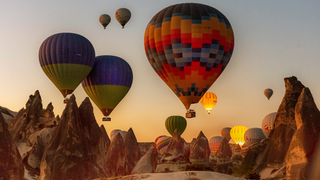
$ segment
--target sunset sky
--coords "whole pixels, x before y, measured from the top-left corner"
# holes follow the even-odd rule
[[[127,95],[110,115],[112,122],[102,122],[102,114],[94,103],[93,107],[97,122],[104,125],[108,134],[114,129],[127,130],[132,127],[139,142],[154,141],[159,135],[169,135],[164,125],[166,118],[172,115],[178,115],[185,116],[186,111],[183,105],[175,95],[157,75],[152,68],[147,59],[144,49],[144,32],[149,21],[157,12],[168,6],[189,1],[171,0],[119,0],[115,1],[107,0],[57,0],[53,1],[33,0],[0,0],[0,75],[1,79],[0,94],[0,106],[6,107],[14,111],[18,111],[24,107],[30,95],[39,90],[42,98],[44,109],[51,101],[56,115],[61,115],[65,107],[62,95],[41,69],[38,56],[40,44],[48,37],[59,32],[73,32],[84,36],[92,43],[95,49],[96,55],[113,55],[121,57],[129,63],[133,71],[134,80],[131,88]],[[195,0],[194,3],[202,3],[216,8],[226,16],[232,25],[235,37],[235,45],[233,54],[229,63],[225,70],[209,90],[217,95],[219,100],[209,116],[200,103],[191,106],[197,113],[197,118],[187,119],[188,126],[182,136],[186,141],[190,141],[202,131],[208,139],[219,134],[222,128],[243,125],[249,128],[257,127],[261,128],[261,121],[267,114],[277,111],[285,92],[284,77],[296,76],[305,86],[310,88],[316,103],[320,102],[320,1],[316,0],[299,1],[295,0],[272,0],[266,1],[244,0]],[[123,7],[128,8],[132,15],[124,30],[114,17],[116,9]],[[81,85],[74,92],[78,105],[87,97]],[[99,21],[100,14],[110,14],[111,22],[104,30]],[[269,101],[262,92],[267,88],[273,89],[274,93]]]

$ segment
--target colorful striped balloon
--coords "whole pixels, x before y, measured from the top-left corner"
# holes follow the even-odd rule
[[[198,103],[201,98],[204,94],[216,80],[226,67],[230,60],[234,46],[234,34],[230,23],[224,15],[216,9],[207,5],[192,3],[183,3],[170,6],[157,13],[151,20],[147,26],[144,37],[144,45],[147,58],[152,67],[161,78],[178,97],[188,111],[192,103]]]
[[[64,97],[72,93],[81,82],[91,71],[95,61],[95,52],[93,47],[89,40],[82,36],[78,34],[72,33],[59,33],[53,35],[49,37],[41,44],[39,52],[39,60],[43,71],[54,84],[60,91]]]
[[[89,75],[83,80],[82,85],[84,89],[87,94],[98,107],[105,116],[108,116],[118,104],[125,96],[128,92],[132,84],[133,78],[133,74],[130,65],[126,61],[119,57],[106,55],[96,57],[95,63],[93,68]]]
[[[211,153],[215,153],[214,154],[218,151],[221,141],[222,143],[223,137],[221,136],[215,136],[211,138],[210,137],[209,143],[209,147],[211,151]]]
[[[173,135],[175,130],[176,128],[179,132],[181,136],[182,135],[186,128],[187,124],[187,122],[185,118],[181,116],[170,116],[166,119],[165,124],[166,128],[168,132],[172,135]]]
[[[157,150],[161,155],[165,153],[172,138],[169,136],[162,135],[162,136],[157,137],[155,141],[155,146]]]
[[[234,126],[230,131],[230,135],[233,140],[236,144],[243,145],[245,142],[244,138],[244,134],[247,130],[248,128],[244,126]]]

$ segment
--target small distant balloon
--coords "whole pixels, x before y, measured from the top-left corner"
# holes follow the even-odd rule
[[[155,146],[158,152],[162,155],[165,153],[172,138],[173,137],[163,135],[158,137],[157,137],[155,141]]]
[[[221,136],[225,138],[227,138],[225,139],[229,142],[231,138],[230,133],[231,127],[226,127],[222,129],[221,132]]]
[[[249,146],[266,138],[261,128],[251,128],[249,129],[245,132],[244,137],[246,145],[248,145]]]
[[[216,104],[217,102],[217,98],[216,94],[215,94],[211,92],[206,92],[202,98],[200,100],[201,103],[206,110],[207,110],[207,111],[209,115],[211,111]]]
[[[166,119],[165,124],[167,130],[172,136],[174,133],[175,129],[179,129],[178,130],[181,136],[182,134],[186,128],[187,124],[187,122],[185,118],[181,116],[171,116]]]
[[[273,94],[273,90],[269,88],[264,90],[264,94],[268,99],[268,101]]]
[[[277,112],[272,112],[274,113],[271,113],[265,116],[262,122],[262,130],[265,136],[268,138],[269,135],[271,131],[274,127],[273,125],[277,114]]]
[[[106,28],[106,26],[110,23],[111,19],[109,15],[107,14],[103,14],[99,17],[99,21],[104,28],[105,30]]]
[[[119,23],[121,24],[122,28],[124,28],[124,27],[128,21],[129,21],[131,17],[131,13],[128,9],[124,8],[120,8],[116,11],[115,16],[116,18]]]
[[[218,150],[221,143],[223,139],[223,137],[221,136],[215,136],[211,138],[210,138],[209,142],[209,146],[211,153],[216,153]]]

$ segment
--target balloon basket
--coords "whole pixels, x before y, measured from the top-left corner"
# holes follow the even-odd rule
[[[109,117],[104,117],[103,116],[102,121],[111,121],[111,118]]]
[[[186,118],[192,118],[196,117],[196,112],[193,110],[188,110],[186,114]]]

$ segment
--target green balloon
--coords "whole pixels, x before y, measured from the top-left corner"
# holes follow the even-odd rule
[[[182,134],[186,128],[187,124],[187,122],[185,118],[181,116],[171,116],[166,119],[165,124],[167,130],[172,136],[175,130],[175,129],[179,129],[178,130],[181,136]]]

